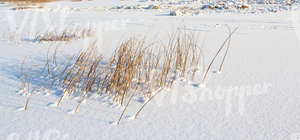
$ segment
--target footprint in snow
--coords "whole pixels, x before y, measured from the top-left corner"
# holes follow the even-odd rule
[[[74,109],[70,110],[68,110],[67,113],[72,115],[76,113]]]
[[[53,107],[57,107],[59,105],[56,103],[48,103],[48,105],[46,106]]]
[[[190,84],[194,87],[196,87],[199,88],[197,87],[201,88],[205,88],[207,86],[205,84],[201,83],[194,83]]]
[[[109,124],[114,125],[118,125],[118,122],[116,121],[109,121]]]
[[[212,73],[219,74],[221,74],[221,71],[217,70],[213,70],[215,71],[212,71]]]

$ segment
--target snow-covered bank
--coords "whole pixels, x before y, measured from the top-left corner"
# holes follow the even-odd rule
[[[65,17],[61,17],[59,12],[44,12],[49,14],[49,18],[44,18],[42,11],[29,11],[26,23],[22,23],[28,11],[8,11],[10,7],[0,7],[0,17],[5,17],[0,20],[1,27],[0,54],[0,139],[39,139],[51,137],[51,139],[89,139],[238,139],[265,139],[296,140],[300,138],[300,86],[300,64],[299,60],[300,44],[297,34],[298,26],[293,14],[289,13],[255,15],[255,14],[245,16],[238,13],[216,13],[208,15],[175,17],[167,16],[156,16],[162,12],[152,11],[147,12],[129,11],[87,11],[63,12],[68,13]],[[79,112],[74,114],[69,113],[77,103],[71,99],[66,99],[59,108],[50,105],[58,100],[58,96],[54,95],[45,96],[46,93],[54,92],[42,89],[39,95],[33,95],[28,111],[17,110],[25,105],[26,97],[17,95],[21,85],[20,68],[23,58],[27,57],[24,67],[28,68],[32,64],[44,65],[48,46],[61,45],[60,58],[79,51],[86,43],[82,40],[72,41],[66,44],[62,43],[34,43],[23,39],[45,28],[50,21],[50,27],[61,27],[60,22],[64,18],[63,25],[75,24],[84,25],[95,25],[98,29],[98,37],[102,40],[104,45],[100,49],[107,57],[114,51],[114,47],[122,40],[133,35],[146,35],[152,39],[165,40],[168,33],[172,33],[178,29],[194,32],[199,35],[199,43],[203,45],[206,66],[227,35],[227,25],[231,27],[239,27],[238,32],[233,36],[231,47],[222,73],[210,73],[206,88],[200,88],[186,81],[177,81],[172,89],[163,91],[146,107],[138,118],[134,120],[130,119],[136,110],[135,105],[141,106],[141,99],[136,99],[133,105],[126,113],[124,119],[120,125],[116,126],[111,124],[118,119],[123,109],[113,104],[104,97],[100,97],[88,101],[82,105]],[[18,29],[23,25],[25,29],[20,29],[20,35],[11,40],[10,35],[15,33],[14,29]],[[37,20],[32,19],[37,12]],[[215,65],[212,70],[218,70]],[[62,58],[58,61],[67,61]],[[15,27],[10,24],[16,23]],[[50,4],[55,6],[55,2]]]

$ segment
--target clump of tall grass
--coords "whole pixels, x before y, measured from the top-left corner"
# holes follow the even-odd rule
[[[34,42],[43,42],[60,41],[65,41],[76,40],[88,37],[92,35],[93,33],[93,31],[91,27],[86,28],[82,28],[78,27],[75,28],[71,26],[69,26],[64,29],[60,31],[56,29],[49,29],[48,31],[41,33],[36,33],[35,37],[33,39]]]
[[[107,61],[105,65],[101,65],[102,55],[96,51],[97,49],[96,43],[91,44],[89,48],[85,50],[75,57],[75,60],[71,66],[69,64],[63,69],[61,74],[63,78],[60,82],[64,90],[63,93],[57,103],[57,105],[60,105],[64,97],[72,94],[76,89],[80,89],[80,95],[83,97],[73,111],[77,112],[79,107],[83,100],[87,97],[88,93],[95,92],[99,95],[103,95],[104,94],[112,97],[113,101],[127,108],[130,102],[134,96],[141,96],[147,99],[147,101],[136,115],[137,116],[147,103],[160,91],[165,88],[171,88],[174,82],[178,78],[185,78],[194,77],[196,71],[198,71],[200,56],[199,49],[194,35],[184,33],[186,34],[173,34],[166,45],[153,45],[156,43],[148,44],[147,45],[144,39],[139,39],[134,37],[124,41],[117,48],[112,55]],[[154,48],[159,48],[158,50],[154,50]]]
[[[27,110],[29,105],[29,101],[30,101],[32,95],[31,86],[31,81],[32,77],[30,73],[32,70],[36,65],[31,65],[24,73],[24,68],[26,57],[25,57],[22,62],[21,65],[20,73],[21,77],[20,78],[22,79],[21,84],[21,88],[19,92],[22,96],[26,96],[27,97],[26,102],[23,108],[21,109]]]
[[[47,70],[48,75],[52,75],[51,86],[56,85],[60,86],[64,90],[56,104],[57,106],[61,104],[64,98],[74,94],[79,93],[81,99],[72,111],[77,112],[82,102],[93,94],[101,96],[102,95],[110,96],[114,102],[124,106],[122,113],[116,124],[119,124],[125,112],[133,98],[138,97],[142,97],[146,99],[143,105],[138,110],[134,116],[136,118],[149,102],[165,88],[171,88],[177,79],[194,80],[196,73],[200,71],[199,69],[202,56],[201,48],[198,45],[196,37],[194,34],[184,33],[176,33],[171,35],[167,43],[166,44],[150,43],[152,44],[146,43],[145,38],[141,39],[133,37],[120,43],[110,58],[104,59],[101,52],[98,51],[96,41],[92,43],[89,47],[79,53],[74,55],[67,63],[59,67],[51,66],[56,64],[57,47],[55,50],[51,58],[48,52],[47,59],[43,72]],[[226,51],[219,69],[221,69],[228,51],[231,37],[236,30],[235,29],[224,42],[204,73],[201,83],[202,81],[203,83],[215,59],[228,41],[229,41]]]
[[[95,42],[77,56],[75,56],[75,61],[71,66],[67,65],[63,70],[61,74],[63,78],[60,82],[60,83],[64,89],[64,91],[56,105],[59,105],[65,96],[70,95],[77,89],[75,88],[80,88],[81,90],[81,95],[84,99],[87,95],[89,91],[90,92],[95,84],[99,74],[98,67],[102,58],[102,56],[98,54],[96,48],[94,47]]]
[[[34,9],[40,9],[44,7],[41,5],[18,5],[15,7],[10,9],[13,10],[21,10]]]

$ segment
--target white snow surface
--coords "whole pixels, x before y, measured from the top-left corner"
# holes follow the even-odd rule
[[[135,9],[113,8],[124,5],[155,5],[180,7],[190,4],[193,9],[202,2],[168,1],[134,1],[100,0],[98,1],[66,2],[54,2],[46,4],[40,9],[15,10],[13,4],[0,3],[0,120],[0,140],[54,139],[77,140],[87,139],[91,140],[108,139],[116,140],[125,139],[150,139],[165,140],[169,139],[234,140],[300,140],[300,22],[300,15],[297,9],[297,2],[292,6],[287,6],[284,2],[272,5],[255,3],[250,5],[251,9],[244,12],[239,10],[229,11],[205,11],[199,10],[190,15],[174,16],[168,15],[172,9]],[[79,108],[79,112],[71,113],[77,102],[76,97],[71,97],[63,101],[60,107],[52,107],[59,98],[57,91],[48,89],[44,81],[32,80],[32,87],[35,91],[31,99],[28,110],[22,110],[26,100],[26,96],[20,96],[21,81],[20,66],[25,57],[24,69],[29,68],[32,64],[43,67],[49,46],[59,46],[58,62],[67,61],[67,57],[77,52],[88,44],[89,40],[77,40],[66,43],[57,42],[53,43],[33,42],[31,39],[34,34],[52,27],[60,27],[71,24],[82,27],[91,26],[95,29],[95,37],[101,41],[99,50],[106,57],[110,56],[119,42],[131,36],[146,36],[151,40],[166,41],[168,34],[179,30],[192,32],[197,34],[204,53],[205,68],[227,36],[227,26],[232,28],[239,27],[237,32],[232,36],[231,47],[221,73],[210,72],[205,87],[199,85],[200,78],[196,78],[195,81],[177,80],[173,88],[164,90],[155,97],[144,109],[138,118],[131,119],[144,100],[136,97],[119,125],[114,125],[124,108],[110,102],[109,97],[99,96],[88,100]],[[275,9],[281,6],[280,12],[269,12],[270,7]],[[212,71],[218,70],[218,65],[213,65]],[[252,10],[257,6],[264,10]]]

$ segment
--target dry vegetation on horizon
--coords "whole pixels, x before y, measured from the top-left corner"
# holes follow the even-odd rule
[[[51,2],[60,1],[58,0],[0,0],[0,2],[4,2],[15,3],[21,3],[19,4],[23,3],[26,4],[26,3],[30,4],[39,3],[44,3]]]
[[[10,3],[16,6],[15,8],[12,8],[12,10],[19,10],[34,9],[43,8],[43,4],[47,3],[61,1],[59,0],[0,0],[0,2],[3,2]]]

